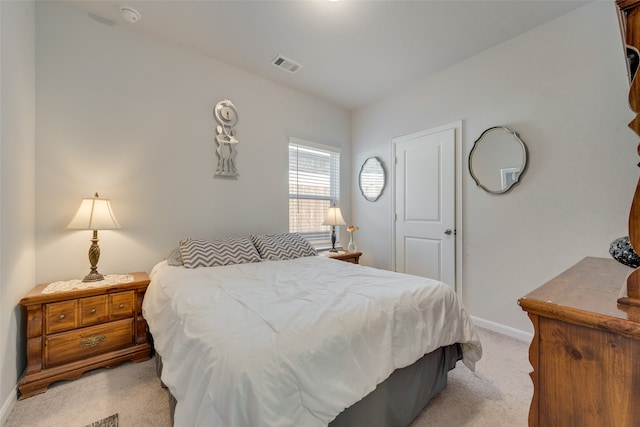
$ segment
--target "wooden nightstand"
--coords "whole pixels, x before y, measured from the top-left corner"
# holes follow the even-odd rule
[[[336,253],[330,253],[327,255],[329,258],[336,259],[357,264],[359,264],[359,259],[362,254],[362,252],[340,252]]]
[[[122,362],[130,360],[138,362],[149,359],[151,355],[151,346],[147,339],[147,325],[142,315],[142,301],[150,280],[146,272],[131,273],[134,281],[101,287],[48,293],[42,293],[48,284],[39,285],[20,301],[27,313],[27,366],[25,374],[19,383],[20,399],[46,392],[48,385],[55,381],[75,379],[86,371],[101,367],[112,367]]]

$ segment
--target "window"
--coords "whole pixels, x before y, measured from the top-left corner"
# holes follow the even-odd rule
[[[340,154],[339,149],[315,144],[291,138],[289,145],[289,231],[299,233],[306,238],[316,247],[330,247],[331,226],[322,225],[327,213],[328,208],[334,203],[339,204],[340,174]],[[335,227],[338,241],[339,239],[339,227]]]

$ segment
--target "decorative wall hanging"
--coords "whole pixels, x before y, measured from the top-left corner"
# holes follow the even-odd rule
[[[218,124],[216,128],[216,135],[218,163],[215,175],[224,176],[238,176],[235,161],[237,150],[236,146],[239,142],[236,138],[236,132],[234,128],[238,121],[238,113],[234,104],[229,100],[225,100],[218,102],[214,108],[213,114],[215,119]]]

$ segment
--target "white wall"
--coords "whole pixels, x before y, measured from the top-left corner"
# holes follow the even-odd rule
[[[532,328],[525,313],[516,305],[518,299],[586,256],[608,257],[609,243],[616,238],[627,234],[627,216],[638,175],[636,151],[637,138],[626,126],[633,116],[627,104],[628,82],[614,2],[592,2],[558,19],[475,56],[394,95],[355,112],[353,118],[353,182],[356,189],[359,166],[371,155],[380,155],[389,171],[392,138],[462,119],[464,155],[463,208],[463,301],[473,316],[529,333]],[[493,196],[476,187],[466,168],[466,159],[475,139],[487,128],[502,124],[518,132],[529,148],[530,165],[520,184],[505,195]],[[364,252],[363,263],[385,268],[391,267],[391,192],[387,189],[377,203],[366,202],[355,190],[352,205],[355,223],[359,225],[358,245]]]
[[[1,52],[0,87],[1,110],[0,117],[0,280],[0,426],[4,422],[15,400],[18,375],[25,367],[24,343],[20,337],[24,336],[24,320],[18,305],[19,299],[35,285],[35,245],[34,222],[35,211],[34,184],[35,173],[34,160],[35,134],[35,30],[34,3],[30,1],[0,1],[0,48]]]
[[[104,274],[132,271],[148,271],[185,237],[245,235],[251,233],[283,232],[288,230],[288,138],[292,136],[342,148],[343,168],[342,204],[346,219],[350,217],[350,145],[351,117],[348,111],[241,71],[185,49],[132,32],[124,23],[111,26],[95,21],[85,13],[62,5],[45,2],[37,3],[37,134],[36,138],[37,254],[37,280],[43,282],[84,276],[89,268],[87,256],[90,232],[65,229],[82,199],[96,192],[110,200],[123,229],[100,232],[101,257],[98,270]],[[217,160],[215,153],[213,105],[226,98],[232,100],[239,110],[237,167],[240,175],[237,179],[214,177]]]

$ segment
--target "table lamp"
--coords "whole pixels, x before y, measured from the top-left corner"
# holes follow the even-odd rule
[[[343,218],[340,210],[334,203],[332,207],[329,208],[327,215],[322,225],[331,225],[332,227],[331,239],[332,247],[329,252],[338,252],[335,246],[336,239],[335,226],[338,225],[347,225]]]
[[[97,270],[97,266],[100,255],[100,249],[98,243],[98,230],[119,229],[120,225],[114,215],[109,200],[100,198],[97,192],[93,198],[84,198],[76,214],[67,227],[71,229],[93,230],[93,234],[92,243],[89,249],[88,254],[89,260],[91,267],[90,273],[81,281],[85,282],[93,282],[105,279]]]

